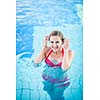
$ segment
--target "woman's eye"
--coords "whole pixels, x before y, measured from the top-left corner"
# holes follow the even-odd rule
[[[59,43],[59,41],[56,41],[56,43]]]
[[[51,43],[54,43],[52,40]]]

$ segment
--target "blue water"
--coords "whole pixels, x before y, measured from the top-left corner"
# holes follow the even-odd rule
[[[70,47],[75,53],[74,59],[72,63],[71,67],[68,72],[68,74],[71,83],[69,87],[65,90],[64,94],[65,100],[83,100],[83,32],[82,27],[83,29],[82,17],[82,13],[83,1],[81,0],[31,0],[16,0],[16,100],[50,100],[50,98],[48,94],[43,90],[43,86],[42,82],[43,80],[41,76],[45,63],[43,62],[40,67],[36,68],[33,67],[33,61],[34,59],[38,54],[41,49],[42,43],[44,36],[48,35],[52,30],[57,29],[63,32],[64,36],[70,39]]]

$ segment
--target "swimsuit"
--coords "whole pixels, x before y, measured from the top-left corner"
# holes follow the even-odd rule
[[[47,91],[47,92],[49,95],[51,99],[52,100],[64,100],[63,93],[66,88],[70,85],[70,83],[69,79],[67,75],[67,71],[63,71],[61,67],[62,63],[63,62],[61,62],[57,64],[55,64],[50,60],[48,58],[53,51],[54,50],[50,50],[50,51],[47,56],[45,60],[46,66],[44,72],[43,70],[42,78],[45,80],[43,82],[44,86],[44,90]],[[64,50],[62,47],[62,57],[64,54]]]
[[[54,50],[49,50],[51,51],[47,54],[49,55],[47,56],[45,61],[46,63],[47,64],[52,67],[56,67],[54,66],[58,67],[56,66],[61,66],[62,62],[61,62],[57,64],[55,64],[48,59],[48,58],[53,51]],[[64,49],[62,47],[62,57],[64,54]]]

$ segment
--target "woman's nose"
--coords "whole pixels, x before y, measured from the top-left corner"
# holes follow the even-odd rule
[[[54,42],[54,46],[57,46],[56,42],[55,44]]]

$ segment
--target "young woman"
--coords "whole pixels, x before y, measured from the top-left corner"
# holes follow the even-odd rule
[[[40,53],[34,61],[35,64],[37,64],[41,63],[44,59],[46,64],[46,68],[43,72],[43,75],[42,76],[44,80],[43,85],[44,83],[44,89],[49,95],[51,99],[52,100],[64,100],[63,94],[65,89],[69,86],[70,82],[67,75],[67,71],[70,67],[71,63],[73,59],[74,53],[73,51],[69,49],[69,41],[68,39],[64,39],[63,35],[60,31],[56,30],[54,30],[54,31],[50,33],[50,35],[45,37],[43,42],[43,46],[41,51]],[[47,42],[49,41],[50,43],[50,47],[47,46]]]

